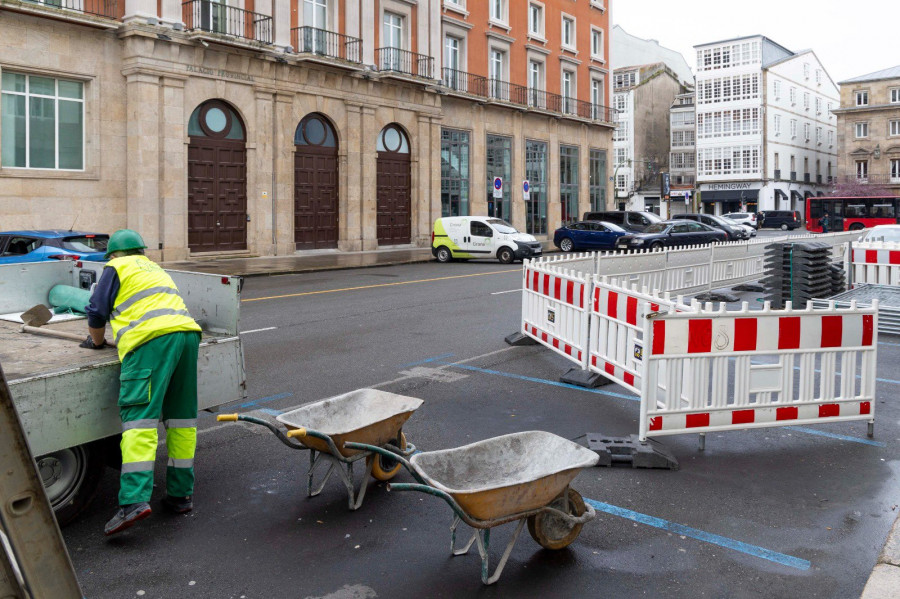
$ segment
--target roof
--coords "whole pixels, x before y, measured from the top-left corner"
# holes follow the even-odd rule
[[[694,79],[693,72],[682,54],[672,49],[661,46],[657,40],[645,39],[629,34],[619,25],[614,25],[610,33],[610,47],[611,65],[614,70],[645,64],[652,64],[658,62],[664,62],[677,76],[681,83],[693,85]]]
[[[756,35],[751,35],[725,39],[717,41],[694,45],[694,48],[698,48],[739,41],[759,38],[772,44],[791,54],[795,54],[791,50],[763,35],[758,34]]]
[[[839,82],[839,85],[843,84],[890,79],[900,78],[900,65],[892,67],[864,75]]]
[[[44,238],[58,238],[74,236],[86,236],[90,235],[103,236],[108,236],[107,234],[94,232],[66,230],[54,229],[56,230],[26,230],[4,231],[0,231],[0,235],[17,235],[30,236]]]

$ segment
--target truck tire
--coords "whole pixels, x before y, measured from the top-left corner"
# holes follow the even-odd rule
[[[45,490],[60,527],[69,523],[89,505],[96,493],[105,464],[96,444],[84,444],[35,458],[38,470],[43,481]]]
[[[852,223],[848,228],[848,230],[853,231],[858,231],[864,229],[864,225],[861,223],[856,222],[858,223]]]
[[[504,264],[511,264],[515,258],[514,253],[511,249],[506,247],[502,247],[497,253],[497,257],[500,262]]]
[[[451,261],[452,255],[449,249],[444,246],[442,246],[437,249],[436,255],[437,261],[441,263],[446,263]]]

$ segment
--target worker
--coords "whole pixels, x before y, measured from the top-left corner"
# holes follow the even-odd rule
[[[161,419],[165,427],[168,457],[166,493],[162,505],[177,514],[192,511],[194,479],[193,463],[197,436],[197,363],[201,329],[191,317],[171,277],[159,266],[144,255],[145,244],[137,231],[122,229],[110,236],[105,257],[109,259],[93,292],[87,310],[89,335],[80,347],[100,349],[106,346],[105,326],[110,321],[121,364],[118,406],[122,425],[122,466],[120,478],[119,509],[105,527],[105,534],[113,536],[152,514],[150,503],[158,438],[157,426]]]

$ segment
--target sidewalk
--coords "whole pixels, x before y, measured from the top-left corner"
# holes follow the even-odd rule
[[[894,599],[900,595],[900,515],[898,515],[882,551],[863,591],[861,599]]]
[[[430,248],[404,248],[356,252],[344,252],[328,250],[311,252],[302,252],[294,255],[261,257],[231,257],[197,258],[190,260],[165,262],[161,263],[162,268],[195,272],[252,277],[312,272],[316,271],[349,269],[425,262],[434,260]]]

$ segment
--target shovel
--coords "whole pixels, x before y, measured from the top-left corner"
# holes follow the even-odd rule
[[[74,333],[49,329],[40,328],[51,320],[52,314],[48,308],[42,304],[38,304],[21,314],[21,318],[24,324],[21,329],[22,332],[71,340],[81,342],[85,340],[84,336]],[[107,342],[107,346],[115,347],[115,343]]]

